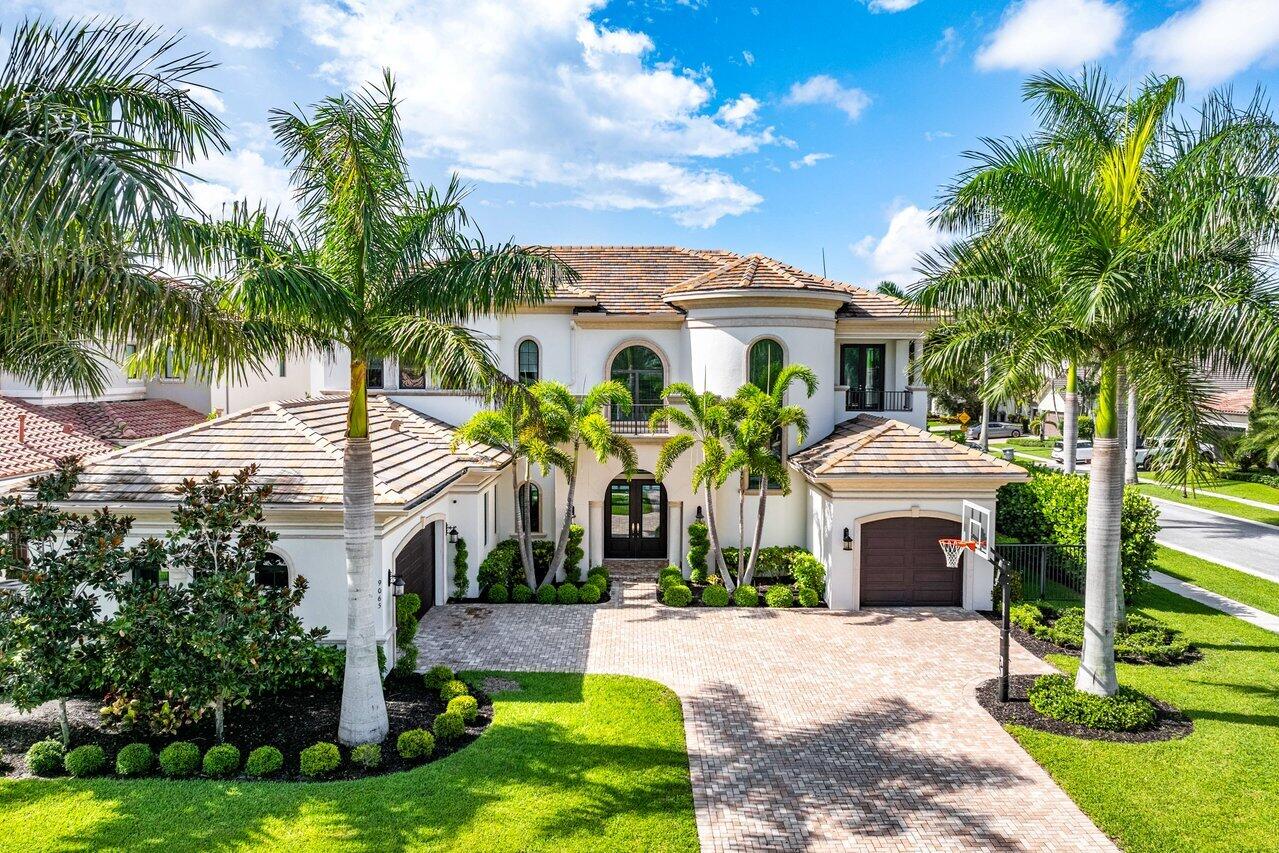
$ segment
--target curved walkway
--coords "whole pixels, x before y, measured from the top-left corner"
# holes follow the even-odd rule
[[[601,606],[447,605],[428,611],[418,636],[422,667],[444,662],[454,667],[628,674],[652,679],[671,687],[682,700],[700,842],[704,850],[1114,850],[1113,846],[1050,778],[973,699],[973,685],[997,673],[997,628],[982,617],[956,610],[870,610],[861,612],[675,609],[655,603],[651,582],[615,581],[612,602]],[[1047,665],[1015,646],[1013,671],[1048,672]]]

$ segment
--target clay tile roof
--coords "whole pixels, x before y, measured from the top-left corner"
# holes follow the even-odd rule
[[[1020,467],[902,422],[866,414],[860,414],[840,424],[825,439],[791,456],[790,462],[812,479],[855,477],[904,476],[988,476],[1006,482],[1025,479],[1026,473]]]
[[[1253,407],[1255,396],[1255,388],[1250,387],[1219,394],[1210,400],[1209,407],[1222,414],[1247,415]]]
[[[200,478],[214,469],[228,474],[254,463],[259,466],[258,481],[273,486],[270,504],[342,506],[342,461],[347,401],[343,395],[267,404],[122,449],[88,463],[70,501],[161,503],[173,502],[175,489],[184,478]],[[468,445],[451,452],[452,427],[380,396],[369,399],[369,429],[373,456],[375,504],[405,508],[431,496],[473,468],[499,468],[508,462],[507,454],[486,446]]]
[[[580,276],[574,290],[585,292],[597,300],[600,310],[609,314],[677,314],[676,310],[662,300],[663,293],[673,285],[718,267],[730,260],[741,256],[722,250],[698,250],[667,246],[554,246],[549,249],[556,257],[573,268]],[[560,296],[573,296],[571,292],[562,290]]]

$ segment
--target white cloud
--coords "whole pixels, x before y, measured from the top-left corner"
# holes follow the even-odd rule
[[[1224,81],[1259,61],[1273,61],[1279,57],[1279,3],[1274,0],[1201,0],[1195,6],[1175,14],[1158,27],[1141,34],[1134,44],[1136,53],[1149,61],[1157,72],[1182,75],[1194,86],[1207,87]]]
[[[923,0],[862,0],[867,3],[870,11],[874,13],[885,12],[893,13],[908,10]]]
[[[816,165],[820,161],[832,158],[832,154],[821,152],[813,152],[803,155],[800,159],[790,161],[789,165],[791,169],[795,170]]]
[[[191,170],[204,180],[188,182],[192,197],[198,207],[215,218],[235,201],[247,200],[251,205],[263,204],[274,213],[278,209],[282,215],[293,216],[297,213],[289,182],[289,174],[286,169],[268,164],[259,152],[246,148],[226,154],[217,154],[192,166]]]
[[[716,112],[716,117],[732,127],[739,128],[755,119],[760,104],[758,100],[748,94],[744,94],[734,101],[727,102]]]
[[[1111,53],[1124,29],[1126,10],[1120,3],[1103,0],[1023,0],[1008,7],[999,27],[977,54],[977,66],[984,70],[1007,69],[1030,71],[1056,66],[1076,66]]]
[[[845,87],[832,77],[825,75],[816,75],[805,81],[793,84],[783,103],[793,105],[829,104],[844,112],[850,120],[856,120],[870,103],[870,98],[863,90],[853,87]]]
[[[209,89],[198,87],[193,87],[187,90],[192,100],[217,113],[226,113],[226,107],[225,103],[217,93]]]
[[[944,65],[953,59],[958,50],[963,47],[964,42],[954,27],[946,27],[943,31],[941,37],[934,47],[934,53],[937,57],[939,65]]]
[[[232,47],[255,49],[275,46],[285,27],[295,20],[301,0],[271,0],[248,7],[238,0],[49,0],[45,5],[56,15],[67,17],[84,17],[94,15],[135,19],[200,33]]]
[[[880,238],[869,235],[850,245],[850,250],[859,257],[866,258],[872,270],[880,278],[894,281],[900,284],[910,284],[920,277],[914,270],[920,254],[948,242],[948,238],[928,222],[929,212],[914,205],[897,202],[890,210],[890,217],[886,233]]]
[[[937,131],[926,131],[924,134],[925,141],[932,142],[942,139],[952,138],[955,135],[951,132],[943,130]]]
[[[749,66],[753,66],[755,60],[755,56],[751,51],[747,50],[743,50],[742,55],[743,61]]]

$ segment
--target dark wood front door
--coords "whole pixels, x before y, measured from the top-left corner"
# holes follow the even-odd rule
[[[958,521],[924,517],[900,517],[867,523],[861,527],[860,602],[863,607],[890,606],[958,606],[962,604],[962,568],[948,569],[938,539],[959,536],[961,527]]]
[[[663,558],[667,553],[666,494],[663,486],[655,481],[636,478],[630,481],[622,479],[612,481],[607,489],[605,505],[605,556],[616,558]]]
[[[418,615],[433,606],[435,594],[435,536],[438,523],[432,523],[414,535],[396,557],[395,570],[404,580],[406,593],[414,593],[420,596],[422,605]]]

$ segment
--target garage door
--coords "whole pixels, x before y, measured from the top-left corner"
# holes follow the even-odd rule
[[[438,523],[432,523],[414,535],[396,557],[395,570],[405,580],[405,592],[418,594],[421,599],[421,610],[418,615],[431,607],[434,603],[435,583],[435,547],[434,534]]]
[[[941,538],[960,536],[960,522],[943,519],[902,517],[867,523],[861,527],[861,606],[959,606],[962,602],[962,568],[949,569],[937,541]]]

